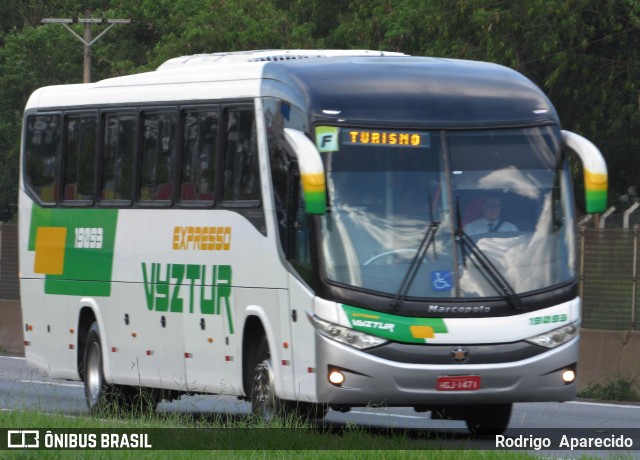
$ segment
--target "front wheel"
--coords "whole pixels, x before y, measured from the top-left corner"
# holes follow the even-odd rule
[[[266,337],[262,337],[256,352],[256,365],[253,371],[253,377],[251,381],[251,392],[250,396],[252,411],[253,414],[258,416],[269,423],[282,408],[281,403],[275,393],[275,386],[268,343]]]
[[[274,377],[272,366],[272,362],[266,337],[262,337],[259,343],[255,357],[255,365],[251,381],[250,394],[252,413],[266,422],[271,422],[275,416],[285,416],[290,415],[301,418],[304,420],[313,419],[322,419],[326,414],[328,410],[328,406],[324,404],[296,401],[288,401],[282,400],[276,396]]]
[[[507,428],[510,420],[513,403],[506,403],[508,404],[478,405],[465,407],[464,416],[466,424],[471,433],[478,436],[493,436],[502,434]]]

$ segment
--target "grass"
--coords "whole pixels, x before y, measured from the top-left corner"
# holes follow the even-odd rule
[[[605,384],[591,384],[578,392],[578,397],[597,400],[628,402],[636,402],[640,401],[640,397],[635,389],[636,387],[636,383],[634,379],[623,377],[616,380],[610,380]]]

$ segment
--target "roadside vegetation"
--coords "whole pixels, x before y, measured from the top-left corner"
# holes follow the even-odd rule
[[[607,401],[628,402],[640,402],[640,396],[636,390],[637,386],[635,380],[627,377],[623,377],[616,380],[610,380],[604,384],[591,384],[578,392],[578,397],[588,399]]]

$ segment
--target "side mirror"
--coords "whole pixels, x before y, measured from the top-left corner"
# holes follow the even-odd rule
[[[600,151],[595,145],[585,138],[577,134],[563,130],[562,134],[565,145],[576,153],[580,158],[583,164],[584,176],[586,211],[588,214],[603,212],[607,209],[607,199],[608,177],[607,167],[604,159]]]
[[[326,213],[326,188],[324,168],[320,154],[312,141],[301,131],[285,127],[284,132],[285,138],[291,147],[297,158],[306,210],[308,214],[322,215]]]

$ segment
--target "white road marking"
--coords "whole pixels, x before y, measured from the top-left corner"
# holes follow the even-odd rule
[[[27,380],[19,380],[19,382],[24,383],[30,383],[47,385],[64,386],[78,388],[82,388],[84,384],[76,383],[71,383],[51,382],[47,381]]]
[[[376,412],[362,411],[356,411],[352,410],[348,412],[351,414],[357,414],[371,416],[392,417],[396,418],[419,419],[424,419],[429,417],[418,416],[404,415],[385,413]]]
[[[640,409],[640,405],[628,404],[624,404],[606,403],[593,401],[569,401],[565,402],[568,404],[585,405],[589,405],[603,407],[621,408]]]

